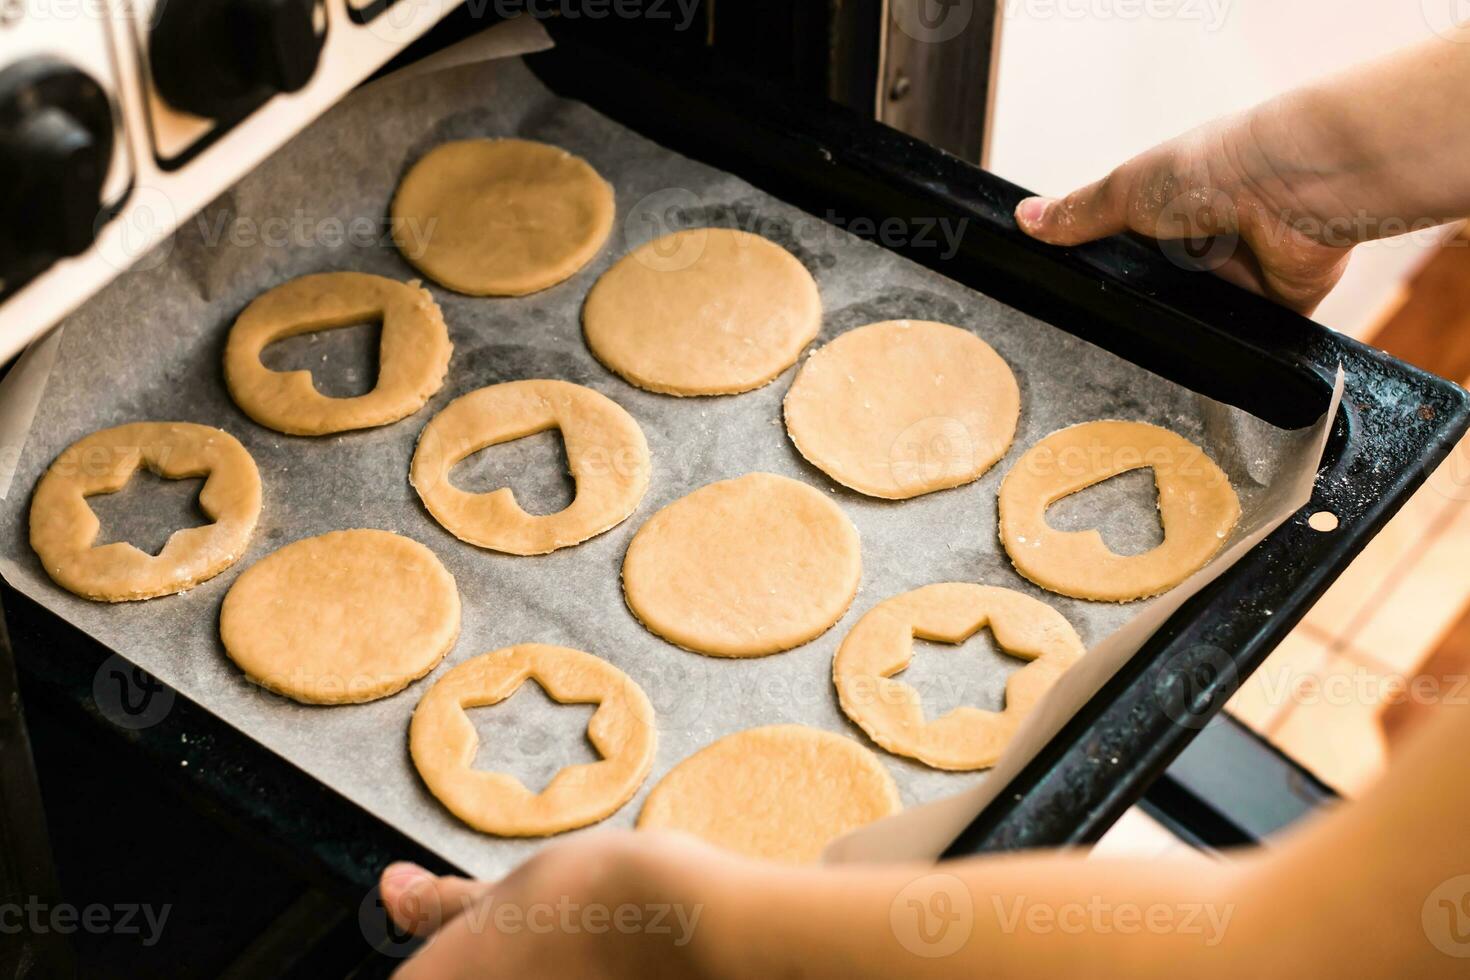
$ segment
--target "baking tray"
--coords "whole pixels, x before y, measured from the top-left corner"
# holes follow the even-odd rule
[[[701,71],[659,84],[648,75],[564,40],[565,48],[531,63],[551,85],[669,146],[736,173],[815,213],[950,216],[969,219],[960,251],[948,259],[921,251],[909,256],[1197,390],[1233,396],[1241,406],[1286,428],[1308,423],[1325,409],[1329,365],[1348,362],[1352,395],[1383,411],[1413,400],[1421,425],[1395,445],[1385,429],[1370,441],[1352,423],[1353,405],[1337,428],[1328,474],[1367,448],[1397,449],[1389,493],[1351,513],[1337,507],[1344,528],[1333,536],[1328,568],[1299,560],[1299,552],[1238,584],[1260,601],[1243,605],[1236,620],[1223,602],[1208,599],[1226,580],[1201,595],[1166,628],[1261,618],[1257,654],[1281,634],[1412,486],[1425,474],[1421,466],[1448,448],[1453,431],[1464,426],[1464,393],[1335,339],[1298,317],[1283,349],[1270,350],[1263,335],[1231,334],[1220,322],[1281,313],[1197,276],[1185,276],[1139,246],[1124,242],[1064,253],[1034,245],[1009,229],[1008,206],[1021,192],[927,148],[832,110],[765,102],[753,82]],[[256,827],[271,827],[360,882],[370,879],[384,854],[420,852],[393,833],[375,833],[346,802],[315,786],[308,809],[271,807],[274,792],[301,793],[301,775],[238,736],[178,698],[167,724],[132,734],[131,739],[153,758],[173,762],[184,778],[234,800]],[[1118,790],[1108,804],[1140,791],[1150,768],[1160,766],[1192,734],[1150,689],[1127,715],[1132,725],[1107,730],[1098,719],[1084,725],[1084,742],[1103,745],[1117,761],[1103,768],[1101,784]],[[1069,795],[1059,801],[1044,779],[1020,796],[1046,802],[1047,820],[1022,818],[1037,843],[1061,834],[1086,835],[1106,817],[1090,800],[1095,785],[1069,782]],[[86,705],[96,671],[77,673],[52,654],[34,671],[53,694]],[[22,608],[22,662],[35,661],[32,644],[76,643],[75,633]],[[1188,288],[1218,295],[1220,308],[1169,301],[1167,286],[1183,297]],[[1201,718],[1222,699],[1209,687],[1200,691]],[[1061,754],[1043,776],[1064,772],[1069,750],[1058,737]],[[240,772],[221,779],[221,757]],[[255,792],[240,794],[235,776],[245,779]],[[188,771],[190,758],[211,763]],[[213,747],[198,755],[201,737]],[[981,846],[1005,846],[1000,837]],[[1148,745],[1146,759],[1132,750]],[[1305,340],[1326,342],[1314,351]]]
[[[1163,254],[1157,244],[1127,235],[1065,250],[1041,244],[1018,231],[1011,214],[1028,191],[931,147],[842,109],[792,98],[744,74],[693,55],[651,71],[561,32],[556,49],[529,59],[549,85],[681,152],[712,162],[813,213],[840,213],[852,229],[859,218],[968,219],[954,254],[887,241],[890,249],[1178,383],[1287,429],[1308,425],[1326,409],[1339,365],[1346,375],[1345,391],[1310,504],[1176,612],[1008,784],[952,844],[945,856],[1094,842],[1190,742],[1446,455],[1470,426],[1470,395],[1463,388],[1205,274],[1186,269]],[[1315,532],[1306,519],[1321,510],[1336,515],[1337,529]]]

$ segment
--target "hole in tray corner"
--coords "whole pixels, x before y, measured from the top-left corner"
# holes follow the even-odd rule
[[[1339,526],[1339,520],[1337,516],[1329,511],[1317,511],[1309,516],[1307,523],[1313,530],[1324,533],[1335,531]]]

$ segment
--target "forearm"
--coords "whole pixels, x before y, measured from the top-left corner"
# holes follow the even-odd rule
[[[690,952],[700,975],[715,978],[744,976],[879,977],[1043,977],[1088,975],[1237,980],[1258,944],[1234,923],[1247,865],[1216,862],[1094,862],[1077,855],[1025,855],[955,862],[939,868],[923,865],[836,869],[786,869],[771,865],[738,864],[688,882],[704,906]]]
[[[1470,810],[1470,782],[1444,769],[1470,739],[1470,706],[1444,704],[1369,797],[1321,816],[1268,850],[1239,853],[1223,861],[1090,861],[1078,855],[1022,855],[931,865],[793,869],[719,856],[716,863],[665,868],[661,892],[702,906],[682,967],[698,976],[925,977],[985,976],[992,978],[1097,975],[1202,979],[1344,974],[1367,977],[1455,975],[1456,963],[1438,950],[1420,917],[1427,901],[1470,869],[1470,838],[1463,829]]]
[[[1321,221],[1344,219],[1363,223],[1361,238],[1379,238],[1470,215],[1470,114],[1464,110],[1470,95],[1470,28],[1457,39],[1437,38],[1321,80],[1273,100],[1242,117],[1243,137],[1238,143],[1248,155],[1255,147],[1271,160],[1262,178],[1277,182],[1268,196]]]

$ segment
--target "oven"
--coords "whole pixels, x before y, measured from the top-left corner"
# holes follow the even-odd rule
[[[12,359],[312,122],[348,92],[514,14],[541,20],[556,45],[526,58],[544,85],[675,151],[733,174],[813,215],[843,214],[846,228],[929,268],[1174,382],[1288,429],[1310,425],[1329,405],[1339,366],[1346,384],[1310,502],[1171,615],[954,839],[945,856],[1092,842],[1140,799],[1208,844],[1242,843],[1275,828],[1233,808],[1222,774],[1246,758],[1255,783],[1274,786],[1277,825],[1327,797],[1327,790],[1240,729],[1211,722],[1231,695],[1447,453],[1470,422],[1465,391],[1181,264],[1129,236],[1062,250],[1022,236],[1010,215],[1025,191],[980,169],[995,5],[968,3],[964,27],[922,44],[899,21],[912,13],[898,0],[830,4],[667,4],[668,18],[619,18],[601,5],[387,0],[16,0],[0,3],[0,359]],[[311,882],[310,900],[282,918],[285,937],[322,909],[374,940],[369,894],[378,870],[397,858],[445,869],[443,859],[9,587],[3,593],[6,635],[0,647],[3,883],[18,895],[56,892],[20,705],[93,748],[111,770],[140,772]],[[962,230],[951,251],[880,239],[878,230],[892,218],[948,221]],[[143,726],[129,719],[166,701],[166,716]],[[1319,511],[1336,516],[1329,534],[1307,523]],[[935,115],[940,91],[963,111]],[[62,957],[41,938],[33,955]]]

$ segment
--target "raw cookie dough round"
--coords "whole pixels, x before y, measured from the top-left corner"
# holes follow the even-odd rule
[[[967,583],[942,583],[926,586],[883,601],[862,617],[840,646],[833,663],[833,677],[843,711],[882,748],[944,770],[972,770],[993,767],[1022,720],[1060,676],[1086,652],[1076,632],[1060,613],[1043,602],[1012,590]],[[927,723],[918,691],[894,677],[912,662],[915,638],[959,645],[988,624],[998,646],[1008,653],[1031,662],[1007,678],[1004,711],[994,712],[963,705]]]
[[[652,767],[656,739],[652,706],[639,686],[614,666],[587,653],[544,644],[523,644],[478,656],[455,667],[437,680],[415,709],[409,733],[412,760],[433,795],[461,820],[480,831],[503,836],[544,836],[582,827],[608,817],[632,797]],[[556,702],[598,704],[586,731],[601,760],[562,768],[539,794],[530,792],[519,780],[509,774],[472,768],[479,738],[464,709],[496,704],[512,695],[527,678],[535,680]]]
[[[572,276],[596,255],[611,231],[615,207],[612,187],[584,160],[556,146],[518,139],[475,139],[439,145],[414,164],[400,183],[390,209],[396,245],[409,262],[440,285],[473,296],[521,296],[548,288]]]
[[[587,387],[557,380],[524,380],[493,385],[458,397],[428,422],[420,437],[412,461],[410,481],[433,517],[459,539],[489,549],[517,555],[538,555],[577,544],[613,527],[633,513],[648,487],[650,468],[649,447],[636,421],[614,401]],[[572,504],[550,515],[529,515],[516,503],[513,491],[506,486],[488,493],[469,493],[452,486],[448,474],[457,463],[484,448],[550,430],[559,429],[576,491]]]
[[[623,565],[623,586],[628,607],[647,628],[684,649],[724,657],[753,657],[784,651],[815,638],[839,620],[855,596],[862,570],[858,532],[836,504],[817,489],[778,475],[755,473],[705,486],[663,508],[640,529],[630,543]]]
[[[761,387],[791,365],[821,328],[821,303],[817,285],[800,261],[783,248],[757,235],[724,228],[699,228],[672,233],[641,246],[617,262],[592,286],[582,313],[587,346],[602,363],[634,385],[652,391],[676,395],[712,395],[737,393]]]
[[[676,765],[651,789],[640,815],[638,829],[677,829],[741,854],[796,863],[815,863],[828,843],[848,831],[899,811],[902,806],[893,780],[878,757],[848,737],[796,724],[783,724],[750,729],[717,740]]]
[[[989,345],[964,329],[928,321],[897,320],[870,324],[849,331],[807,357],[783,402],[789,436],[806,459],[841,484],[877,498],[902,499],[975,481],[1006,453],[1014,436],[1020,412],[1020,392],[1010,367]]]
[[[1121,602],[1153,596],[1171,588],[1205,565],[1225,542],[1240,516],[1239,501],[1226,474],[1196,445],[1168,430],[1142,422],[1106,420],[1080,424],[1054,432],[1025,452],[1001,483],[998,502],[1000,538],[1018,572],[1049,591],[1078,598]],[[1117,475],[1141,467],[1153,468],[1164,541],[1142,555],[1122,556],[1110,551],[1096,529],[1068,532],[1055,529],[1044,520],[1047,509],[1059,499]]]
[[[242,313],[230,331],[224,357],[225,380],[233,400],[252,420],[278,431],[295,435],[319,435],[385,425],[415,413],[443,385],[453,348],[440,309],[425,288],[377,276],[351,272],[306,275],[282,284],[256,298]],[[302,334],[381,320],[378,378],[374,388],[361,396],[337,398],[316,391],[310,370],[274,371],[262,364],[261,351],[276,341]]]
[[[261,509],[261,483],[257,468],[247,450],[232,436],[217,428],[185,422],[138,422],[99,431],[77,441],[59,455],[37,485],[30,509],[30,541],[48,575],[61,586],[86,598],[111,602],[144,599],[180,592],[223,571],[243,555]],[[85,497],[120,491],[140,465],[164,479],[207,477],[198,498],[200,508],[214,523],[174,531],[158,556],[149,555],[126,541],[93,547],[101,526]]]
[[[361,703],[392,695],[432,670],[454,645],[459,632],[461,607],[455,580],[430,549],[415,541],[383,530],[359,529],[336,531],[290,543],[257,562],[240,575],[224,598],[220,616],[220,635],[227,654],[251,680],[272,691],[311,704]]]

